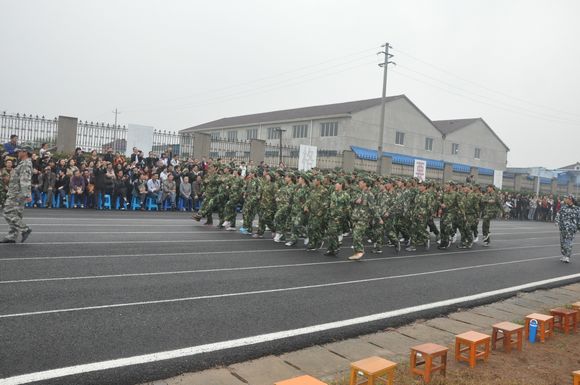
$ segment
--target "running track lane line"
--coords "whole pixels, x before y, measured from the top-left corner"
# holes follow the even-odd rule
[[[127,303],[60,309],[0,315],[0,319],[50,314],[84,311],[115,308],[139,306],[192,301],[246,296],[313,289],[340,286],[373,282],[437,274],[497,266],[507,265],[558,258],[561,255],[551,256],[533,258],[489,264],[483,264],[423,272],[363,279],[359,280],[343,281],[331,283],[272,289],[233,293],[208,295],[203,296],[189,297]],[[579,253],[572,255],[579,255]]]
[[[0,262],[8,261],[13,262],[33,260],[46,260],[69,259],[113,258],[134,257],[155,257],[178,256],[210,255],[223,254],[256,253],[289,252],[299,252],[304,250],[300,248],[281,248],[279,249],[255,250],[238,250],[218,251],[196,252],[157,253],[143,254],[144,253],[131,254],[80,256],[66,256],[44,257],[18,257],[0,258]],[[559,242],[558,244],[552,244],[498,248],[464,249],[458,249],[452,252],[423,253],[415,255],[420,256],[456,254],[488,252],[497,251],[505,251],[523,249],[550,247],[560,246]],[[361,261],[381,260],[386,258],[366,258]],[[350,249],[350,247],[344,247],[340,249]],[[504,243],[509,240],[503,240]],[[576,245],[580,243],[573,243]]]
[[[505,288],[487,292],[430,303],[371,315],[289,330],[225,341],[168,351],[98,362],[67,367],[16,376],[0,379],[0,385],[18,385],[92,372],[143,364],[191,356],[251,345],[274,341],[366,323],[383,320],[428,310],[460,304],[511,293],[559,282],[580,278],[580,273],[571,275],[558,277]]]
[[[237,271],[260,270],[314,266],[320,266],[337,264],[358,263],[354,261],[344,260],[337,260],[333,261],[313,262],[302,263],[255,266],[229,267],[192,270],[167,271],[157,272],[132,273],[84,276],[60,277],[36,278],[28,279],[0,281],[0,285],[5,284],[34,283],[42,282],[65,281],[99,279],[138,277],[172,275],[194,274]],[[446,253],[429,253],[410,255],[372,258],[364,259],[358,262],[372,262],[396,260],[409,259],[413,259],[423,257],[459,254],[462,252],[448,252]],[[545,245],[534,247],[537,248],[545,247],[549,246],[552,247],[554,245]]]

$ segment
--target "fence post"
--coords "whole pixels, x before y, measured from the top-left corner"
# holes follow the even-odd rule
[[[392,175],[392,157],[383,155],[381,159],[381,164],[382,162],[381,168],[382,176],[388,176]]]
[[[265,157],[265,140],[253,139],[250,142],[250,158],[249,160],[253,162],[255,164],[259,164],[259,163],[264,161]]]
[[[552,178],[551,183],[551,193],[552,195],[556,195],[558,191],[558,182],[557,178]]]
[[[354,171],[354,168],[355,156],[354,152],[349,150],[344,150],[342,156],[342,168],[345,172],[350,173]]]
[[[514,177],[514,191],[518,192],[521,191],[522,187],[523,178],[528,176],[526,175],[528,174],[516,174]]]
[[[193,133],[192,138],[193,143],[192,146],[193,151],[192,158],[196,158],[200,159],[204,157],[209,159],[211,135],[204,133]]]
[[[60,152],[72,153],[75,149],[76,145],[77,132],[78,118],[74,117],[59,116],[58,121],[57,144],[57,151]]]
[[[453,164],[449,163],[444,163],[443,178],[443,183],[446,183],[452,180],[453,180]]]

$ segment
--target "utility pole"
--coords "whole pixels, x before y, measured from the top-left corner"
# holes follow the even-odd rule
[[[389,53],[389,48],[392,48],[387,41],[382,47],[384,47],[384,51],[379,52],[378,54],[384,54],[384,62],[378,65],[383,68],[383,81],[382,96],[381,107],[380,124],[378,141],[377,164],[377,173],[379,176],[382,175],[383,141],[384,137],[385,121],[386,96],[387,82],[387,73],[388,65],[391,64],[396,65],[396,63],[388,60],[394,56]]]
[[[115,110],[111,112],[113,112],[115,116],[115,120],[113,130],[113,146],[112,146],[115,152],[117,152],[117,127],[118,116],[121,112],[120,113],[116,107]]]
[[[275,131],[278,132],[279,136],[279,164],[282,163],[282,133],[286,131],[280,128],[276,128]]]

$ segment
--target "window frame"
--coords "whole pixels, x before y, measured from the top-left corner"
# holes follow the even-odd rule
[[[268,129],[267,138],[270,140],[279,140],[281,136],[282,133],[280,125],[275,127],[268,127]]]
[[[258,128],[249,128],[251,129],[246,129],[246,138],[247,140],[258,139]],[[252,133],[252,135],[249,134]]]
[[[332,121],[330,122],[321,122],[320,131],[320,137],[334,137],[338,136],[338,121]]]
[[[293,125],[292,128],[292,138],[297,139],[307,138],[308,136],[308,125],[306,124],[300,124],[298,125]]]
[[[475,147],[474,152],[474,159],[476,159],[480,160],[481,158],[481,148],[479,147]]]
[[[452,143],[451,150],[451,155],[459,155],[460,147],[459,143]]]
[[[430,137],[426,137],[425,140],[425,151],[429,152],[433,152],[434,140],[434,138]],[[429,147],[428,145],[429,143]]]
[[[395,136],[395,145],[400,146],[405,146],[405,132],[401,131],[396,131]],[[401,138],[402,140],[399,144],[399,140]]]
[[[238,131],[236,130],[229,130],[231,131],[227,131],[227,141],[230,142],[234,142],[238,140]],[[233,134],[234,134],[236,135],[232,135]],[[231,137],[233,136],[233,138]]]

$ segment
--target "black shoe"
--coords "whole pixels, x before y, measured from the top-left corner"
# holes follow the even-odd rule
[[[1,241],[0,239],[0,243],[16,243],[16,241],[15,240],[7,239],[2,239]]]
[[[327,251],[322,255],[327,256],[337,256],[337,252],[335,251]]]
[[[21,233],[21,243],[24,243],[27,239],[31,233],[33,231],[30,228],[29,229]]]

